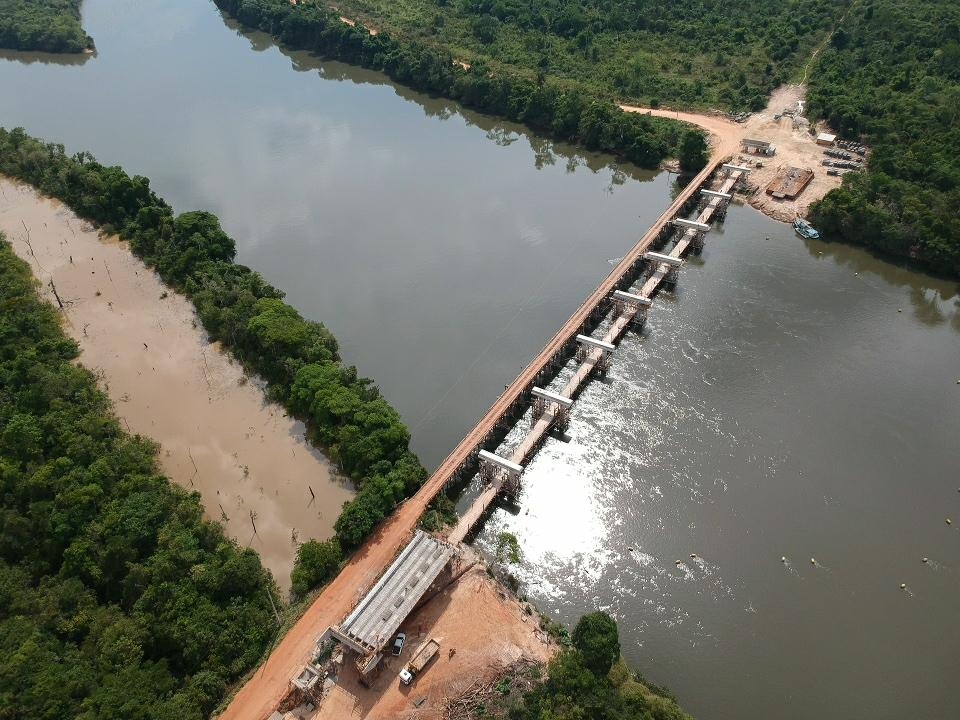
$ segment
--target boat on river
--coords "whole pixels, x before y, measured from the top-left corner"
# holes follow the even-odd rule
[[[808,222],[802,218],[799,217],[794,220],[793,226],[798,235],[799,235],[805,239],[819,239],[821,234]]]

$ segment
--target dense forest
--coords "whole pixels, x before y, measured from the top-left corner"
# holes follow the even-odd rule
[[[663,100],[699,107],[723,107],[739,110],[761,110],[771,89],[787,81],[806,59],[817,40],[828,32],[842,4],[832,0],[689,0],[680,3],[651,0],[407,0],[345,0],[336,6],[348,16],[369,19],[370,24],[449,51],[459,59],[542,72],[636,104],[648,104]]]
[[[937,0],[871,0],[855,7],[821,56],[810,78],[810,112],[826,118],[845,138],[865,138],[873,148],[867,172],[846,174],[842,186],[812,208],[812,218],[828,238],[838,237],[895,255],[911,257],[944,274],[960,277],[960,39],[960,3]]]
[[[55,309],[39,297],[29,268],[0,236],[0,718],[130,720],[146,719],[201,720],[217,705],[227,686],[257,662],[277,630],[268,595],[276,589],[255,552],[238,548],[217,525],[203,520],[199,496],[176,487],[158,472],[154,443],[124,433],[92,374],[73,362],[80,350],[62,331]]]
[[[93,48],[93,41],[81,28],[80,10],[81,0],[0,0],[0,48],[67,53],[76,53]]]
[[[48,195],[61,199],[79,215],[128,240],[133,252],[156,270],[165,282],[190,297],[209,336],[223,343],[247,368],[267,380],[270,394],[306,422],[313,437],[359,489],[355,498],[345,505],[336,523],[336,551],[355,549],[398,502],[414,493],[426,478],[426,471],[409,449],[409,433],[396,412],[369,379],[358,376],[356,368],[341,363],[336,340],[322,324],[307,320],[282,300],[283,294],[247,267],[234,263],[235,243],[221,228],[217,218],[208,212],[186,212],[178,215],[151,190],[147,178],[129,176],[120,168],[103,166],[86,152],[68,156],[61,145],[44,144],[20,130],[0,130],[0,172],[27,181]],[[302,573],[297,588],[303,588],[303,578],[316,576]]]

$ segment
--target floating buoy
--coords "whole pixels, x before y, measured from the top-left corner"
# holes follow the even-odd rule
[[[815,558],[811,558],[810,561],[811,564],[816,565],[816,560]]]
[[[905,583],[901,583],[900,585],[900,589],[904,590],[907,587]]]
[[[950,518],[946,518],[946,524],[950,525],[951,523],[952,525],[952,520]]]
[[[679,566],[680,565],[682,564],[682,561],[678,559],[676,560],[675,561],[675,565]]]
[[[781,556],[781,561],[782,563],[786,563],[787,562],[787,558],[785,556]]]
[[[902,313],[902,308],[898,308],[898,313]]]
[[[696,559],[697,557],[697,555],[695,553],[691,553],[689,557],[692,559]]]
[[[922,560],[923,563],[928,563],[928,559],[927,557],[923,557]]]

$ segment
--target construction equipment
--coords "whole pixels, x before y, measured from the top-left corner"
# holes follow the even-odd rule
[[[413,656],[408,664],[399,674],[400,679],[405,685],[409,685],[412,681],[436,655],[440,647],[440,643],[434,638],[432,638],[420,647]]]

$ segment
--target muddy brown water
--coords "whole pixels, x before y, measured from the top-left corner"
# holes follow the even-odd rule
[[[484,548],[502,528],[518,533],[527,559],[518,571],[530,596],[563,621],[600,606],[618,616],[625,654],[653,679],[674,688],[684,706],[701,718],[957,717],[952,693],[960,640],[956,609],[960,593],[960,327],[956,285],[896,267],[854,249],[804,241],[748,208],[735,208],[704,254],[684,269],[677,295],[658,299],[647,335],[627,338],[607,382],[592,384],[576,406],[568,443],[550,441],[528,471],[519,509],[497,511],[478,542]],[[329,324],[346,358],[375,379],[412,428],[414,446],[428,465],[436,465],[670,200],[671,179],[526,136],[521,130],[393,86],[379,75],[278,50],[263,34],[241,34],[209,4],[183,0],[86,0],[86,23],[99,52],[81,65],[56,65],[47,58],[0,61],[0,125],[19,126],[147,176],[176,209],[210,208],[238,241],[239,259],[264,273],[304,314]]]
[[[164,471],[183,487],[200,492],[207,515],[220,521],[238,542],[256,549],[282,589],[286,590],[298,540],[329,537],[342,503],[353,495],[349,485],[320,453],[304,441],[303,425],[287,417],[282,407],[264,401],[263,393],[219,347],[208,343],[189,301],[171,292],[116,239],[103,238],[59,202],[39,197],[33,188],[0,177],[0,230],[41,281],[46,298],[55,303],[50,280],[64,304],[64,329],[81,344],[81,362],[98,375],[128,430],[160,442],[159,460]]]

